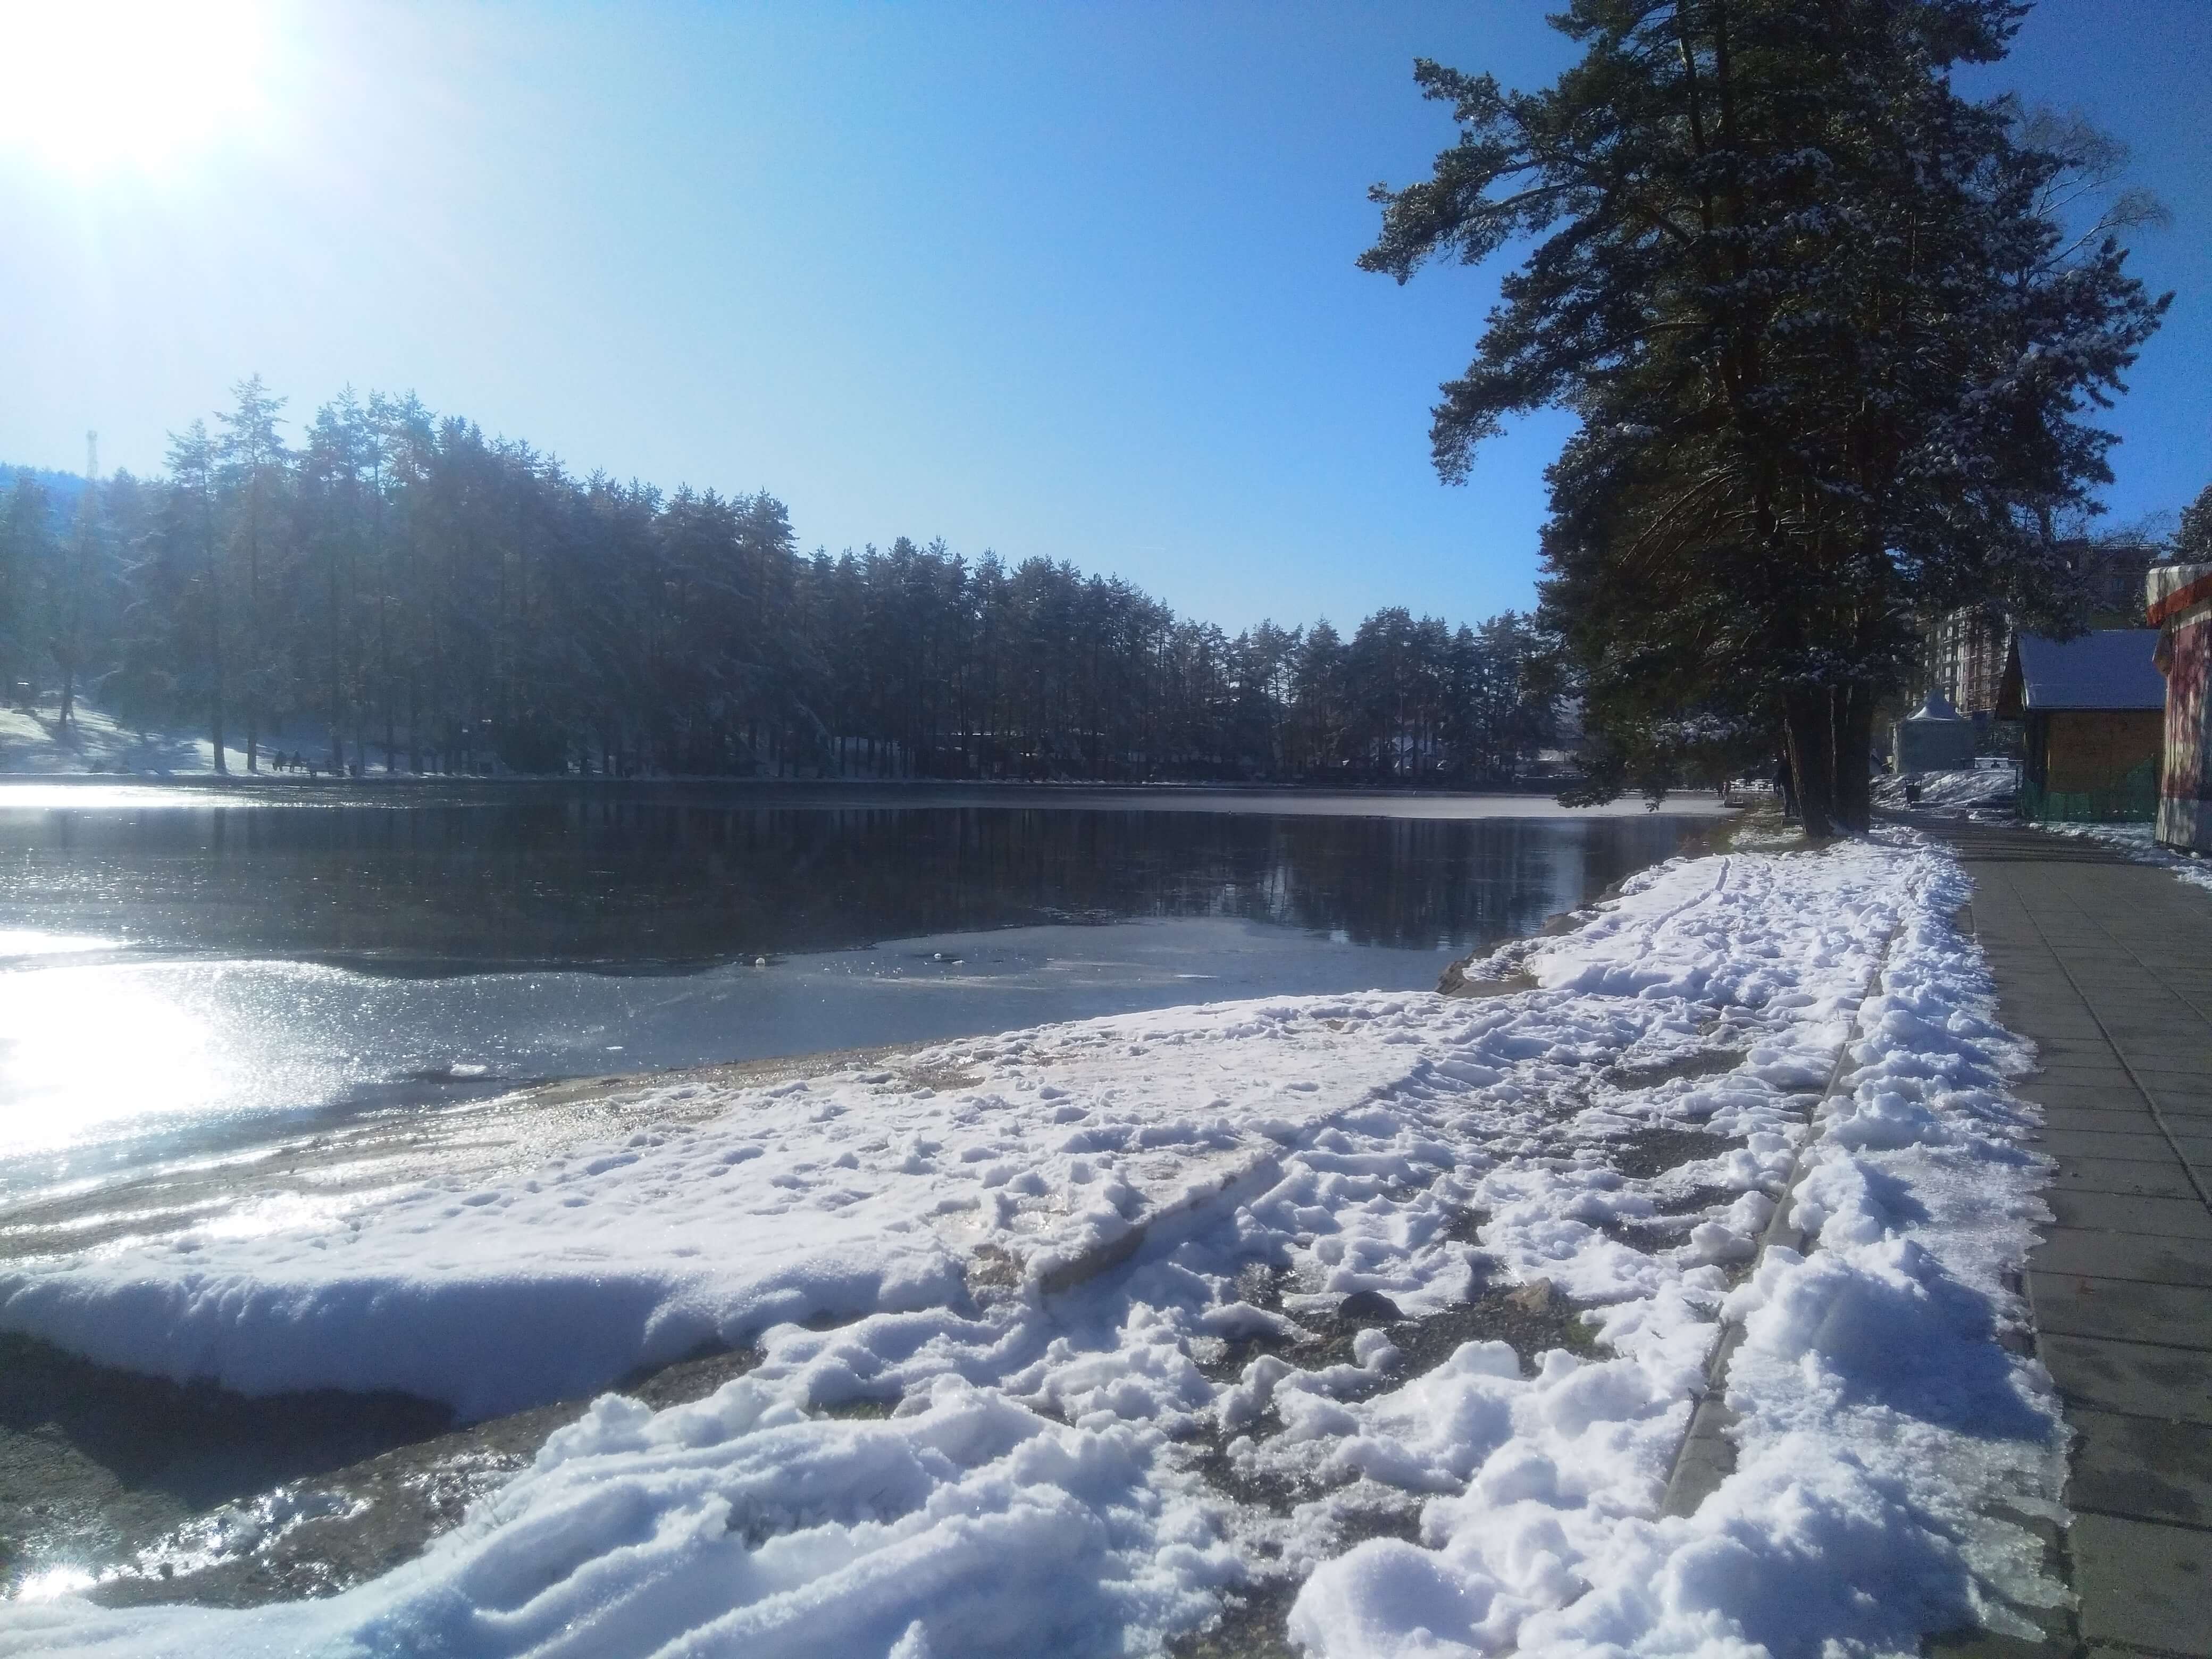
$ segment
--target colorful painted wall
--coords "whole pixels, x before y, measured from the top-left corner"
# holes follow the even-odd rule
[[[2212,681],[2212,564],[2154,567],[2147,575],[2148,622],[2161,629],[2156,659],[2166,682],[2162,774],[2155,831],[2159,842],[2175,848],[2212,852],[2212,726],[2208,726],[2208,681]]]

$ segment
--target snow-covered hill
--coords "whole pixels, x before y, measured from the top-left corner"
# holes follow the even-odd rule
[[[214,745],[204,737],[164,732],[141,732],[119,723],[106,714],[81,702],[76,707],[70,728],[59,728],[52,708],[41,708],[36,714],[0,706],[0,778],[11,775],[62,775],[76,774],[128,773],[157,775],[204,774],[214,771]],[[226,745],[228,764],[234,772],[244,773],[246,757],[241,747]]]

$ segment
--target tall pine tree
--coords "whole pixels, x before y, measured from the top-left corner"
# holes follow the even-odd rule
[[[1452,104],[1462,135],[1425,182],[1376,191],[1383,232],[1360,263],[1402,281],[1434,256],[1476,262],[1523,238],[1535,246],[1506,280],[1472,364],[1434,410],[1434,459],[1448,480],[1466,477],[1475,447],[1509,416],[1550,404],[1573,409],[1582,427],[1553,471],[1545,605],[1613,762],[1598,793],[1626,786],[1691,721],[1774,731],[1786,749],[1810,833],[1866,825],[1874,708],[1906,670],[1916,612],[1994,598],[2033,624],[2064,629],[2081,610],[2081,591],[2049,528],[2057,510],[2086,504],[2112,439],[2083,417],[2109,397],[2164,308],[2125,273],[2113,239],[2069,237],[2055,218],[2053,186],[2081,158],[2030,141],[2009,102],[1971,103],[1951,87],[1952,66],[2000,59],[2026,8],[2003,0],[1577,0],[1556,21],[1584,54],[1551,88],[1528,94],[1424,61],[1416,77],[1427,96]]]

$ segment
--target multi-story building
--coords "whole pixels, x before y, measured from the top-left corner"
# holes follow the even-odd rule
[[[2014,633],[2009,619],[1996,605],[1984,604],[1958,609],[1934,620],[1926,632],[1928,684],[1944,694],[1959,713],[1985,726],[1995,717]],[[2089,626],[2094,629],[2135,628],[2142,626],[2145,571],[2161,556],[2161,550],[2150,543],[2073,538],[2060,545],[2085,568],[2090,589]]]
[[[1984,605],[1959,609],[1936,619],[1928,630],[1929,687],[1941,692],[1960,714],[1984,723],[1994,715],[2013,635],[2008,620],[1996,606]]]

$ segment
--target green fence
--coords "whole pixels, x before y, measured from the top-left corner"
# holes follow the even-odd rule
[[[2086,792],[2048,791],[2023,778],[2019,793],[2020,816],[2033,822],[2053,823],[2150,822],[2155,818],[2158,799],[2158,767],[2154,762],[2144,762],[2107,789]]]

